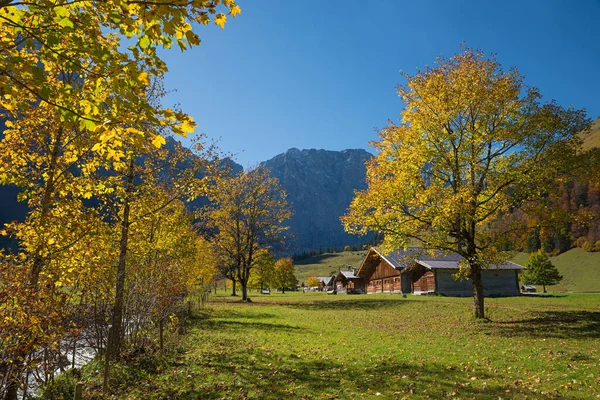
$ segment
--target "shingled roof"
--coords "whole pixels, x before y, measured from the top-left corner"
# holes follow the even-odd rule
[[[373,262],[367,261],[374,258],[380,258],[386,261],[389,265],[398,270],[402,270],[410,267],[416,263],[428,269],[458,269],[459,263],[464,258],[456,253],[445,253],[436,250],[432,253],[421,248],[412,247],[405,249],[397,249],[386,254],[380,248],[372,247],[363,261],[358,271],[358,275],[363,276],[370,276],[376,266]],[[487,269],[498,270],[523,270],[523,266],[510,262],[490,265]]]

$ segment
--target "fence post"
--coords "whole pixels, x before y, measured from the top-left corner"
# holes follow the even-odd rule
[[[82,400],[83,384],[82,382],[77,382],[75,388],[74,400]]]

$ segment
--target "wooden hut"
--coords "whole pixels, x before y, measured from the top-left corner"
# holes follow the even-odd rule
[[[365,288],[364,279],[356,275],[354,269],[350,268],[349,270],[345,271],[340,270],[335,279],[336,290],[338,294],[361,294],[365,293]]]
[[[335,287],[335,281],[336,275],[334,274],[335,275],[324,277],[317,277],[320,287],[319,285],[319,290],[322,291],[326,291],[333,290]]]
[[[371,248],[366,256],[357,272],[357,276],[363,278],[367,293],[387,292],[396,293],[435,294],[451,296],[470,296],[473,292],[471,282],[465,279],[457,280],[452,277],[457,273],[462,257],[456,254],[443,254],[437,251],[433,255],[419,248],[409,248],[405,250],[397,250],[386,254],[377,248]],[[518,276],[523,267],[514,263],[506,263],[493,265],[482,271],[482,280],[485,296],[505,296],[518,295],[520,291]]]

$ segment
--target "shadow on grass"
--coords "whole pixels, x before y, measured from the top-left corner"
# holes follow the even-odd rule
[[[263,313],[249,314],[238,313],[228,310],[227,313],[208,313],[198,314],[195,318],[194,325],[202,329],[216,330],[233,332],[249,330],[253,329],[266,331],[289,332],[294,332],[303,329],[299,327],[283,324],[263,322],[256,321],[274,317],[274,314]],[[226,319],[216,319],[222,317]],[[248,320],[243,321],[242,319]]]
[[[316,257],[310,257],[306,259],[295,261],[295,265],[297,266],[301,266],[315,264],[319,264],[325,260],[329,258],[332,258],[337,257],[337,254],[323,254]]]
[[[367,298],[363,295],[357,295],[355,299],[348,300],[328,301],[322,301],[306,303],[284,304],[287,306],[293,308],[307,310],[313,310],[317,311],[322,310],[348,310],[352,309],[357,310],[367,310],[391,307],[398,307],[407,303],[399,299],[394,300],[390,299],[371,299]]]
[[[379,392],[382,398],[410,397],[414,395],[426,395],[430,398],[457,397],[484,399],[495,399],[508,396],[535,397],[539,394],[525,387],[511,384],[497,384],[483,385],[483,381],[494,378],[492,374],[478,373],[475,380],[463,371],[436,364],[425,365],[384,361],[366,367],[325,359],[315,359],[305,360],[295,355],[283,356],[255,350],[237,351],[233,349],[225,354],[222,350],[218,352],[206,352],[192,361],[197,372],[191,371],[192,380],[179,378],[179,382],[171,382],[173,389],[163,386],[158,398],[206,399],[223,398],[272,399],[316,397],[332,399],[374,396]],[[201,371],[210,374],[193,379],[194,375]]]
[[[523,293],[519,296],[527,297],[538,298],[564,298],[568,296],[566,294],[562,294],[542,293]]]
[[[545,338],[550,337],[566,339],[600,338],[600,312],[594,311],[551,311],[535,312],[532,317],[515,321],[499,322],[489,327],[488,333],[495,333],[505,337],[521,336]]]

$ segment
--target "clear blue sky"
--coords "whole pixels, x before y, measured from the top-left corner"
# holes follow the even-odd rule
[[[317,0],[237,0],[244,13],[236,19],[231,18],[223,31],[214,25],[198,28],[203,44],[183,54],[175,49],[163,53],[169,67],[166,83],[169,89],[178,89],[166,99],[168,104],[177,103],[197,120],[200,131],[212,138],[220,138],[220,149],[235,154],[237,161],[246,167],[270,158],[292,147],[338,150],[349,148],[369,148],[368,142],[377,138],[375,129],[384,127],[388,120],[398,121],[402,105],[394,89],[401,80],[399,69],[410,73],[433,62],[438,55],[451,56],[460,51],[461,42],[489,53],[495,53],[505,69],[515,65],[526,77],[526,83],[539,88],[545,99],[555,98],[561,105],[587,109],[589,117],[596,119],[600,113],[600,0],[483,1]]]

